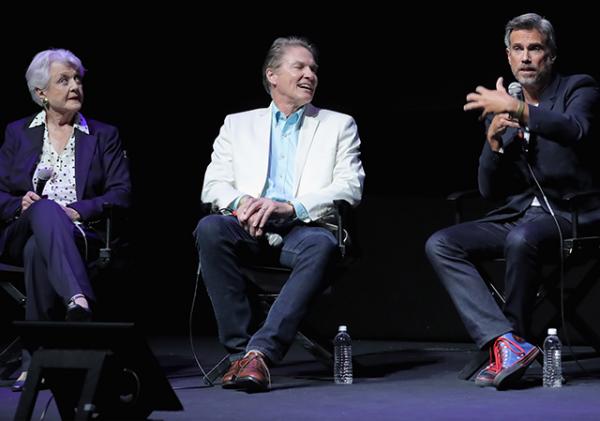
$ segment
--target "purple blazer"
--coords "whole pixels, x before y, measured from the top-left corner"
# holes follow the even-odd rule
[[[104,202],[126,208],[130,206],[131,188],[129,166],[123,150],[118,131],[115,127],[93,120],[86,119],[90,135],[75,129],[75,172],[77,201],[68,205],[80,214],[82,221],[94,221],[102,215]],[[42,152],[44,125],[28,128],[35,116],[31,116],[9,124],[6,129],[4,142],[0,148],[0,232],[20,213],[22,196],[28,191],[35,191],[32,181],[32,177]]]

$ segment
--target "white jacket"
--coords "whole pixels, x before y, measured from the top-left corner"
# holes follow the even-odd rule
[[[354,206],[360,203],[365,175],[360,158],[360,141],[357,130],[356,124],[351,116],[329,110],[319,109],[307,103],[302,124],[299,134],[295,165],[294,189],[296,198],[307,210],[311,221],[317,220],[331,213],[334,200],[342,199]],[[271,108],[264,108],[230,115],[226,117],[219,134],[214,143],[210,162],[205,174],[202,195],[203,202],[211,202],[219,208],[226,207],[239,196],[246,194],[258,198],[264,189],[268,173],[271,120]]]

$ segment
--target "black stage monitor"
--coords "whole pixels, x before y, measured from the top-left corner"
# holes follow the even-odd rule
[[[153,410],[183,410],[182,405],[160,367],[150,348],[132,323],[40,322],[29,321],[21,322],[14,322],[22,338],[24,346],[32,352],[39,350],[43,351],[33,355],[31,368],[39,371],[37,375],[47,379],[47,383],[54,395],[71,396],[69,405],[73,404],[73,396],[81,393],[85,386],[82,382],[93,381],[98,382],[94,399],[100,415],[118,415],[135,414],[139,416],[149,415]],[[78,369],[85,368],[90,356],[107,355],[102,361],[101,375],[95,380],[85,380],[82,374],[77,375]]]

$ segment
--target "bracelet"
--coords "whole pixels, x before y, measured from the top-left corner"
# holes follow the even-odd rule
[[[519,104],[516,112],[513,117],[519,121],[521,121],[525,108],[525,102],[520,100],[519,99]]]

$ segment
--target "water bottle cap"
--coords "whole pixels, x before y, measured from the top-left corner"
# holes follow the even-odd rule
[[[347,326],[345,325],[340,325],[338,329],[339,332],[346,332],[347,330]]]
[[[547,330],[548,335],[557,335],[557,329],[555,328],[548,328],[548,332]]]

